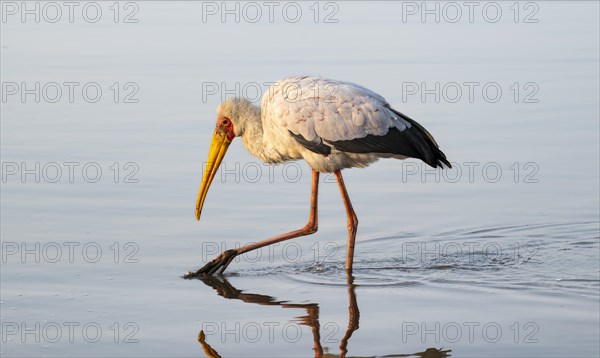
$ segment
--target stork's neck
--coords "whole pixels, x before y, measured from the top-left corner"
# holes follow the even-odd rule
[[[241,138],[244,146],[254,156],[264,161],[268,161],[263,140],[264,133],[262,123],[260,108],[248,101],[241,101],[239,104],[239,114],[241,118],[242,132]]]
[[[219,114],[231,118],[233,122],[236,135],[241,137],[244,146],[252,155],[265,162],[270,163],[277,163],[291,158],[276,144],[269,140],[264,140],[265,134],[262,121],[261,112],[261,108],[244,98],[233,98],[225,101],[219,106],[217,110]]]

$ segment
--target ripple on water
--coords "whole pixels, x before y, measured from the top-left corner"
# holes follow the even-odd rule
[[[525,290],[556,293],[561,292],[597,296],[600,285],[597,265],[600,253],[599,222],[576,222],[572,223],[551,223],[528,225],[457,229],[428,236],[405,233],[372,238],[358,241],[354,273],[354,285],[376,287],[434,285]],[[309,284],[339,286],[346,285],[347,278],[343,259],[336,257],[326,262],[311,263],[300,262],[249,270],[234,271],[236,276],[277,275],[287,280]]]

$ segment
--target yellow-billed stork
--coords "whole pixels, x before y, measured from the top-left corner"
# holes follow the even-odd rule
[[[432,167],[452,167],[431,134],[419,123],[391,107],[383,97],[357,84],[308,76],[287,78],[271,85],[263,96],[260,109],[245,98],[227,99],[217,107],[218,116],[196,204],[196,217],[199,221],[209,187],[230,144],[235,137],[240,137],[246,149],[257,158],[268,163],[280,163],[292,160],[304,159],[312,169],[312,195],[308,222],[303,228],[235,249],[227,250],[195,272],[189,272],[185,277],[189,278],[205,274],[222,273],[237,255],[285,240],[314,233],[318,230],[317,207],[319,173],[335,173],[347,214],[348,242],[346,261],[346,271],[352,272],[354,249],[358,220],[351,203],[341,173],[342,168],[365,167],[381,158],[418,158]]]

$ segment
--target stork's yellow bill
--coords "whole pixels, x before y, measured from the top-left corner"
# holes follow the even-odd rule
[[[196,216],[197,220],[200,220],[201,211],[209,188],[233,138],[233,127],[230,120],[227,118],[218,118],[217,126],[213,135],[205,168],[196,203]]]

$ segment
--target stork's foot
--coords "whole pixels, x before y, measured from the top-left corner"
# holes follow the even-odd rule
[[[195,272],[191,272],[191,271],[183,276],[187,279],[196,278],[200,276],[209,275],[216,273],[222,274],[229,265],[238,254],[236,250],[231,249],[223,252],[217,257]]]

